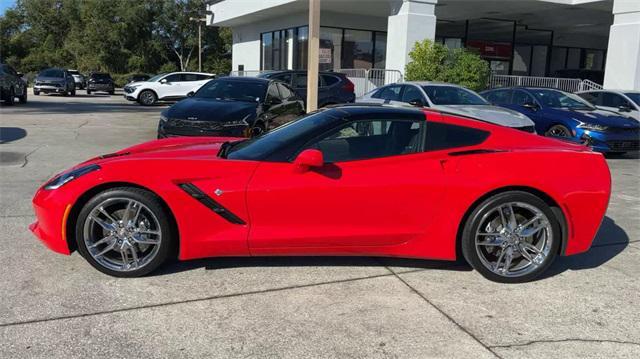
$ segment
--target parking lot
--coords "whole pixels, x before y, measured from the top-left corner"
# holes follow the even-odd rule
[[[507,285],[490,282],[462,263],[374,258],[222,258],[171,264],[152,276],[135,279],[114,279],[95,270],[76,253],[68,257],[49,252],[26,228],[34,220],[30,200],[37,187],[57,172],[83,160],[155,138],[159,113],[165,106],[142,107],[123,100],[122,95],[30,96],[27,105],[0,106],[0,339],[0,358],[60,357],[73,358],[106,357],[297,357],[410,358],[491,357],[510,358],[541,357],[640,358],[640,311],[637,306],[640,290],[640,164],[637,154],[608,159],[614,183],[609,210],[591,251],[582,255],[559,258],[543,278],[529,284]],[[587,167],[575,176],[590,176]]]

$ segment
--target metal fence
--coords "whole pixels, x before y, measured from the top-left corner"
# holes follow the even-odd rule
[[[336,71],[346,75],[354,84],[356,97],[359,97],[379,87],[389,84],[403,81],[403,76],[401,72],[396,70],[380,69],[341,69]]]
[[[553,88],[569,92],[574,92],[598,89],[602,89],[602,86],[592,81],[588,80],[565,78],[536,77],[526,76],[494,75],[491,75],[488,86],[490,89],[504,87],[520,86],[527,87],[536,87]]]
[[[344,74],[354,83],[356,97],[360,97],[366,93],[384,85],[403,81],[403,76],[401,72],[396,70],[378,69],[340,69],[335,71]],[[264,73],[272,72],[272,70],[245,70],[241,71],[231,71],[228,76],[241,77],[255,77]]]

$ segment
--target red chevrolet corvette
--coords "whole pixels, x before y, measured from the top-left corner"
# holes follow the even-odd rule
[[[254,139],[204,137],[167,139],[148,142],[90,160],[54,177],[38,190],[33,201],[38,220],[29,227],[51,250],[68,255],[76,249],[96,269],[117,277],[145,276],[174,255],[182,260],[219,256],[323,255],[338,256],[384,256],[450,260],[463,256],[476,270],[489,279],[502,282],[521,282],[531,280],[547,269],[558,255],[571,255],[588,251],[605,213],[610,195],[610,173],[603,156],[584,147],[476,120],[442,113],[408,108],[363,105],[338,107],[316,112]]]

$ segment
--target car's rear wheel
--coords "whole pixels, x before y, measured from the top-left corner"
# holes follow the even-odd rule
[[[75,96],[76,95],[76,91],[75,86],[74,86],[71,91],[71,93],[70,91],[71,96]]]
[[[34,89],[33,92],[35,96],[39,96],[40,94],[40,92]]]
[[[551,127],[545,132],[545,136],[552,137],[556,137],[567,138],[572,137],[571,132],[566,126],[560,124],[556,124]]]
[[[89,263],[101,272],[118,277],[136,277],[145,275],[156,269],[166,261],[172,253],[174,246],[174,237],[168,216],[158,198],[151,192],[137,188],[121,187],[101,192],[88,201],[80,212],[76,225],[76,239],[78,250]]]
[[[489,280],[505,283],[520,283],[535,279],[551,265],[557,255],[561,242],[561,233],[559,223],[551,208],[541,199],[527,192],[511,191],[492,196],[477,206],[468,218],[463,231],[462,240],[463,255],[470,265]]]
[[[87,89],[86,91],[87,95],[89,95],[93,92],[91,90]]]
[[[145,90],[141,92],[139,96],[139,103],[145,106],[149,106],[153,105],[157,101],[157,97],[153,91],[147,90]]]

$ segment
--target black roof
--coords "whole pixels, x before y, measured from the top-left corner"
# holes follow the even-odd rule
[[[225,81],[244,82],[264,83],[266,84],[272,81],[273,80],[263,78],[253,77],[228,76],[223,76],[225,77],[220,77],[216,79],[224,79]]]

